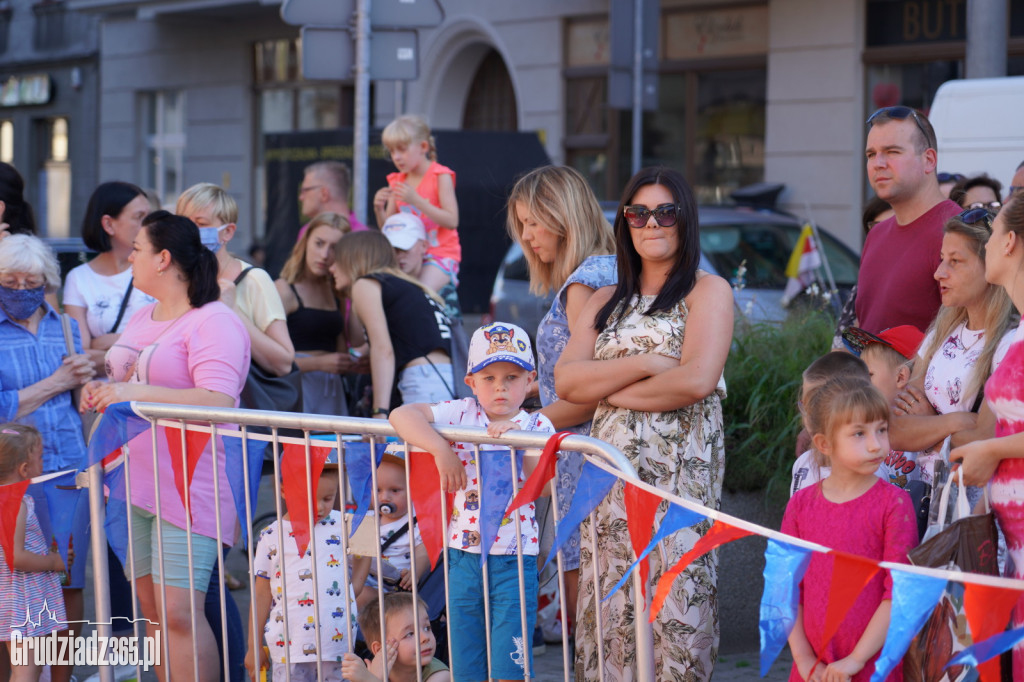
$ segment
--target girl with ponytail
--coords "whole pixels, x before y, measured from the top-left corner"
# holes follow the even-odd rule
[[[219,407],[236,407],[250,364],[250,338],[238,316],[220,301],[216,256],[202,244],[197,226],[189,219],[160,210],[145,217],[130,255],[135,287],[157,300],[132,315],[118,341],[108,352],[105,365],[110,383],[90,382],[83,391],[81,409],[102,410],[113,403],[131,400]],[[177,491],[166,434],[157,435],[158,465],[154,470],[151,433],[145,432],[129,443],[130,452],[141,455],[128,458],[131,489],[130,512],[135,541],[133,575],[144,617],[169,624],[159,626],[176,654],[168,664],[172,678],[191,678],[194,660],[198,660],[201,680],[215,679],[219,669],[216,643],[207,621],[199,616],[194,649],[190,623],[191,606],[203,614],[205,593],[218,552],[214,483],[220,483],[220,527],[227,538],[236,522],[230,486],[225,475],[224,448],[218,444],[216,469],[211,444],[201,453],[190,488],[192,573],[196,590],[190,588],[185,509]],[[163,537],[163,576],[154,550],[159,532]],[[160,582],[166,586],[166,622],[159,611]],[[161,525],[156,523],[156,485],[159,489]]]

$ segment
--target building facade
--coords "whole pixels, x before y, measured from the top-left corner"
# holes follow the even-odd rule
[[[782,207],[818,221],[857,249],[860,245],[859,214],[866,195],[863,156],[866,116],[880,105],[903,103],[927,109],[939,83],[963,75],[966,0],[770,0],[660,0],[657,57],[658,107],[644,114],[643,163],[667,163],[684,171],[703,201],[723,200],[737,186],[763,180],[786,183]],[[155,190],[165,204],[194,182],[209,181],[223,185],[239,200],[241,233],[255,239],[264,233],[263,134],[330,129],[352,125],[352,84],[303,81],[298,29],[283,23],[275,0],[68,0],[70,7],[100,22],[96,178],[128,178]],[[525,0],[509,3],[439,0],[445,18],[437,28],[419,30],[420,78],[404,83],[374,82],[371,108],[374,125],[383,126],[398,112],[423,113],[435,129],[537,130],[552,161],[573,165],[586,175],[601,198],[615,199],[629,173],[631,114],[607,107],[611,35],[608,0]],[[1024,0],[1011,1],[1009,72],[1024,72]]]

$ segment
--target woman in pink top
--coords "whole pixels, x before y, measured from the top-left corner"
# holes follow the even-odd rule
[[[387,176],[388,187],[378,190],[374,198],[374,208],[378,224],[382,226],[388,217],[400,211],[412,212],[421,218],[427,233],[428,246],[423,265],[419,280],[435,291],[439,291],[450,282],[457,287],[461,248],[457,229],[459,220],[454,171],[438,163],[434,139],[425,121],[419,117],[405,115],[391,122],[382,132],[382,141],[398,171]]]
[[[220,301],[216,257],[202,245],[197,227],[189,219],[160,211],[148,215],[134,241],[131,259],[135,286],[157,300],[132,316],[120,338],[107,354],[106,367],[110,383],[90,382],[82,393],[83,409],[103,409],[113,403],[130,400],[221,407],[236,407],[250,362],[249,337],[237,315]],[[191,604],[202,615],[206,591],[219,548],[211,446],[207,446],[199,460],[189,489],[192,521],[191,535],[186,533],[186,514],[177,489],[164,429],[157,434],[158,472],[153,472],[152,435],[147,431],[129,443],[129,470],[134,576],[143,615],[150,620],[149,633],[160,627],[174,654],[169,665],[173,679],[191,679],[194,661],[198,661],[201,681],[218,679],[218,654],[212,630],[201,615],[196,624],[196,650],[192,645]],[[217,447],[220,499],[219,539],[230,544],[235,535],[236,519],[224,468],[224,449]],[[154,480],[159,481],[161,523],[157,525]],[[152,623],[163,621],[160,602],[166,593],[167,621],[161,627]],[[189,575],[188,542],[192,541],[192,583]],[[163,563],[157,552],[158,534],[163,538]]]
[[[951,461],[962,461],[965,482],[969,485],[989,485],[991,503],[1007,542],[1007,547],[1015,566],[1015,577],[1024,579],[1024,495],[1020,494],[1024,486],[1024,322],[1017,329],[1004,358],[985,384],[985,397],[996,419],[995,438],[975,441],[951,450]],[[985,252],[985,280],[1004,287],[1018,312],[1024,310],[1024,203],[1019,198],[1010,200],[995,218]],[[1013,679],[1024,679],[1024,645],[1018,645],[1013,652]],[[1013,628],[1024,626],[1024,597],[1018,604],[1013,617]]]

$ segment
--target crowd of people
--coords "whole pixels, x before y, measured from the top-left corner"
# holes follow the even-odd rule
[[[521,578],[517,555],[546,557],[555,533],[543,503],[525,505],[492,539],[481,538],[479,466],[473,447],[441,439],[431,424],[480,426],[496,437],[511,429],[589,434],[621,449],[645,483],[713,509],[720,506],[725,459],[721,402],[726,396],[724,369],[733,333],[733,292],[727,280],[700,269],[699,223],[693,190],[680,172],[646,167],[629,180],[610,226],[586,180],[572,168],[545,165],[521,176],[507,197],[507,232],[523,247],[533,292],[555,297],[536,331],[499,319],[465,337],[457,296],[460,250],[454,171],[440,164],[429,128],[421,119],[403,115],[382,136],[397,170],[373,198],[378,230],[358,223],[347,207],[348,170],[338,161],[309,165],[298,192],[306,222],[278,279],[230,253],[239,211],[227,190],[205,182],[186,189],[171,212],[156,208],[141,188],[123,181],[98,185],[83,218],[82,237],[97,256],[61,280],[54,255],[38,237],[17,171],[0,163],[0,330],[10,358],[0,366],[0,478],[6,486],[82,465],[89,419],[112,404],[129,400],[387,418],[403,441],[432,454],[442,489],[453,495],[447,531],[451,643],[438,638],[436,610],[407,596],[413,575],[429,580],[431,563],[407,503],[405,451],[389,450],[376,473],[382,566],[361,556],[340,563],[333,552],[340,522],[336,473],[311,478],[314,557],[285,550],[295,532],[287,514],[257,538],[249,638],[229,592],[222,612],[220,557],[233,543],[237,521],[220,443],[206,444],[189,488],[191,517],[178,493],[169,442],[143,433],[129,443],[131,563],[125,567],[110,553],[111,594],[123,597],[131,579],[150,632],[159,628],[175,653],[158,672],[178,678],[257,680],[261,666],[298,679],[406,680],[524,679],[537,617],[538,574],[531,560]],[[940,174],[934,133],[925,115],[905,107],[887,107],[868,119],[867,176],[876,196],[864,212],[865,239],[859,282],[839,323],[836,346],[804,371],[800,405],[803,427],[783,531],[871,559],[904,562],[929,524],[925,500],[945,465],[960,463],[972,501],[985,487],[1004,535],[1006,574],[1024,578],[1024,503],[1015,493],[1024,474],[1021,442],[1024,284],[1017,277],[1024,265],[1024,163],[1006,197],[992,178]],[[633,562],[624,485],[619,481],[590,517],[561,546],[567,609],[575,634],[575,679],[633,679],[636,675],[635,609],[639,598],[632,583],[604,598]],[[832,566],[816,555],[803,578],[797,622],[790,639],[794,680],[868,680],[888,628],[892,582],[883,572],[870,581],[834,638],[824,639]],[[18,516],[13,571],[0,561],[0,601],[5,609],[58,601],[66,620],[81,620],[89,513],[76,513],[69,552],[50,543],[53,500],[30,485]],[[657,679],[710,679],[719,651],[717,552],[707,552],[678,577],[654,620],[654,665]],[[707,521],[672,534],[649,559],[646,592],[711,528]],[[583,466],[582,454],[562,452],[550,502],[565,516]],[[344,632],[357,621],[365,649],[355,656]],[[131,617],[131,599],[114,600],[114,616]],[[17,666],[14,676],[35,682],[39,668]],[[1024,652],[1015,652],[1013,672],[1024,679]],[[50,679],[68,680],[72,669],[54,667]],[[530,413],[523,405],[536,394],[542,407]]]

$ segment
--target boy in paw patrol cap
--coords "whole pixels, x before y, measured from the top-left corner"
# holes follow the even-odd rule
[[[450,592],[451,652],[455,680],[524,680],[524,656],[533,656],[528,637],[535,625],[537,602],[537,580],[536,561],[524,561],[524,585],[527,640],[525,646],[521,621],[517,551],[534,558],[538,554],[539,538],[533,503],[518,510],[521,536],[516,538],[516,523],[501,524],[487,557],[488,583],[483,582],[481,567],[480,489],[474,446],[464,443],[451,444],[432,429],[431,424],[487,427],[488,435],[496,437],[511,429],[555,432],[552,423],[540,413],[530,414],[520,409],[536,376],[533,351],[526,331],[512,323],[496,322],[476,329],[469,344],[466,384],[472,389],[475,397],[433,404],[406,404],[391,412],[390,420],[400,437],[416,448],[433,454],[444,490],[455,493],[452,515],[448,528],[449,584],[467,587]],[[485,647],[480,646],[480,633],[485,627],[483,591],[486,587],[491,605],[505,604],[501,611],[491,610],[491,668],[489,673]],[[481,445],[480,457],[500,457],[501,466],[509,467],[509,451]],[[519,476],[521,486],[530,472],[527,466],[537,460],[530,456]]]

